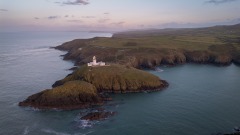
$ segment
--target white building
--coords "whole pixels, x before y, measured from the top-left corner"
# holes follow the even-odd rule
[[[102,62],[97,62],[95,55],[93,58],[93,61],[89,63],[88,62],[88,66],[105,66],[106,65],[105,62],[100,61]]]

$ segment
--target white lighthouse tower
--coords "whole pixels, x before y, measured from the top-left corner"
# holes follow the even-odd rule
[[[93,62],[92,63],[93,65],[97,65],[96,56],[93,57]]]
[[[97,62],[96,57],[97,56],[93,56],[93,61],[89,63],[88,62],[88,66],[93,66],[91,67],[96,66],[105,66],[105,62],[100,61],[102,62]]]

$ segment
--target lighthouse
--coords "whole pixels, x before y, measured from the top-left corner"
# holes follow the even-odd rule
[[[93,59],[93,64],[92,62],[93,65],[97,65],[96,56],[94,56]]]
[[[96,56],[93,56],[93,61],[89,63],[88,62],[88,66],[94,67],[95,66],[105,66],[106,65],[105,62],[100,61],[102,62],[97,62]]]

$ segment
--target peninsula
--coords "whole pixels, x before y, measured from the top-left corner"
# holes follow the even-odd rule
[[[68,51],[64,58],[66,60],[74,60],[76,66],[81,66],[63,79],[55,82],[52,89],[45,90],[29,97],[25,100],[19,103],[20,106],[30,106],[38,108],[52,108],[67,109],[86,108],[97,105],[102,105],[105,100],[111,99],[103,93],[125,93],[132,92],[155,91],[160,90],[168,86],[168,83],[154,75],[139,69],[146,68],[152,69],[160,65],[165,64],[172,65],[181,64],[189,62],[202,63],[210,63],[220,65],[228,65],[232,63],[240,64],[240,24],[229,26],[218,26],[206,28],[188,29],[169,29],[157,30],[135,31],[116,33],[111,38],[103,37],[97,37],[89,39],[78,39],[68,42],[54,48],[61,50]],[[95,61],[97,56],[100,62]],[[109,63],[110,65],[106,64],[105,62]]]
[[[146,68],[152,69],[162,64],[173,65],[192,62],[193,63],[203,63],[221,65],[228,65],[232,63],[240,64],[240,23],[235,25],[225,26],[219,26],[203,28],[193,28],[171,29],[162,29],[144,30],[115,33],[112,37],[97,37],[89,39],[76,39],[56,47],[55,48],[60,50],[69,51],[64,57],[65,60],[74,60],[76,65],[80,66],[91,60],[93,55],[96,55],[100,61],[105,61],[118,64],[132,66],[139,69]]]
[[[157,91],[162,89],[168,86],[167,82],[154,75],[147,72],[130,67],[121,65],[114,64],[110,65],[96,65],[99,64],[95,61],[93,61],[92,65],[84,65],[82,66],[71,74],[53,84],[53,89],[48,89],[28,97],[27,99],[19,103],[20,106],[29,106],[42,109],[49,109],[53,108],[62,109],[69,109],[90,108],[88,107],[103,105],[104,101],[112,100],[111,98],[106,96],[105,93],[131,93],[147,91],[149,92],[153,91]]]

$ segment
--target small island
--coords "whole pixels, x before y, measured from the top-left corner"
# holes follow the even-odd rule
[[[93,62],[82,66],[71,74],[70,74],[63,79],[55,82],[52,89],[48,89],[28,97],[27,99],[19,103],[19,106],[28,106],[36,108],[45,109],[51,109],[53,108],[71,110],[71,109],[88,108],[94,106],[104,105],[104,101],[112,100],[105,94],[108,93],[132,93],[148,91],[149,92],[162,90],[164,88],[168,86],[167,82],[154,75],[144,71],[128,66],[115,64],[107,65],[103,64],[103,62],[97,63],[94,55]]]

